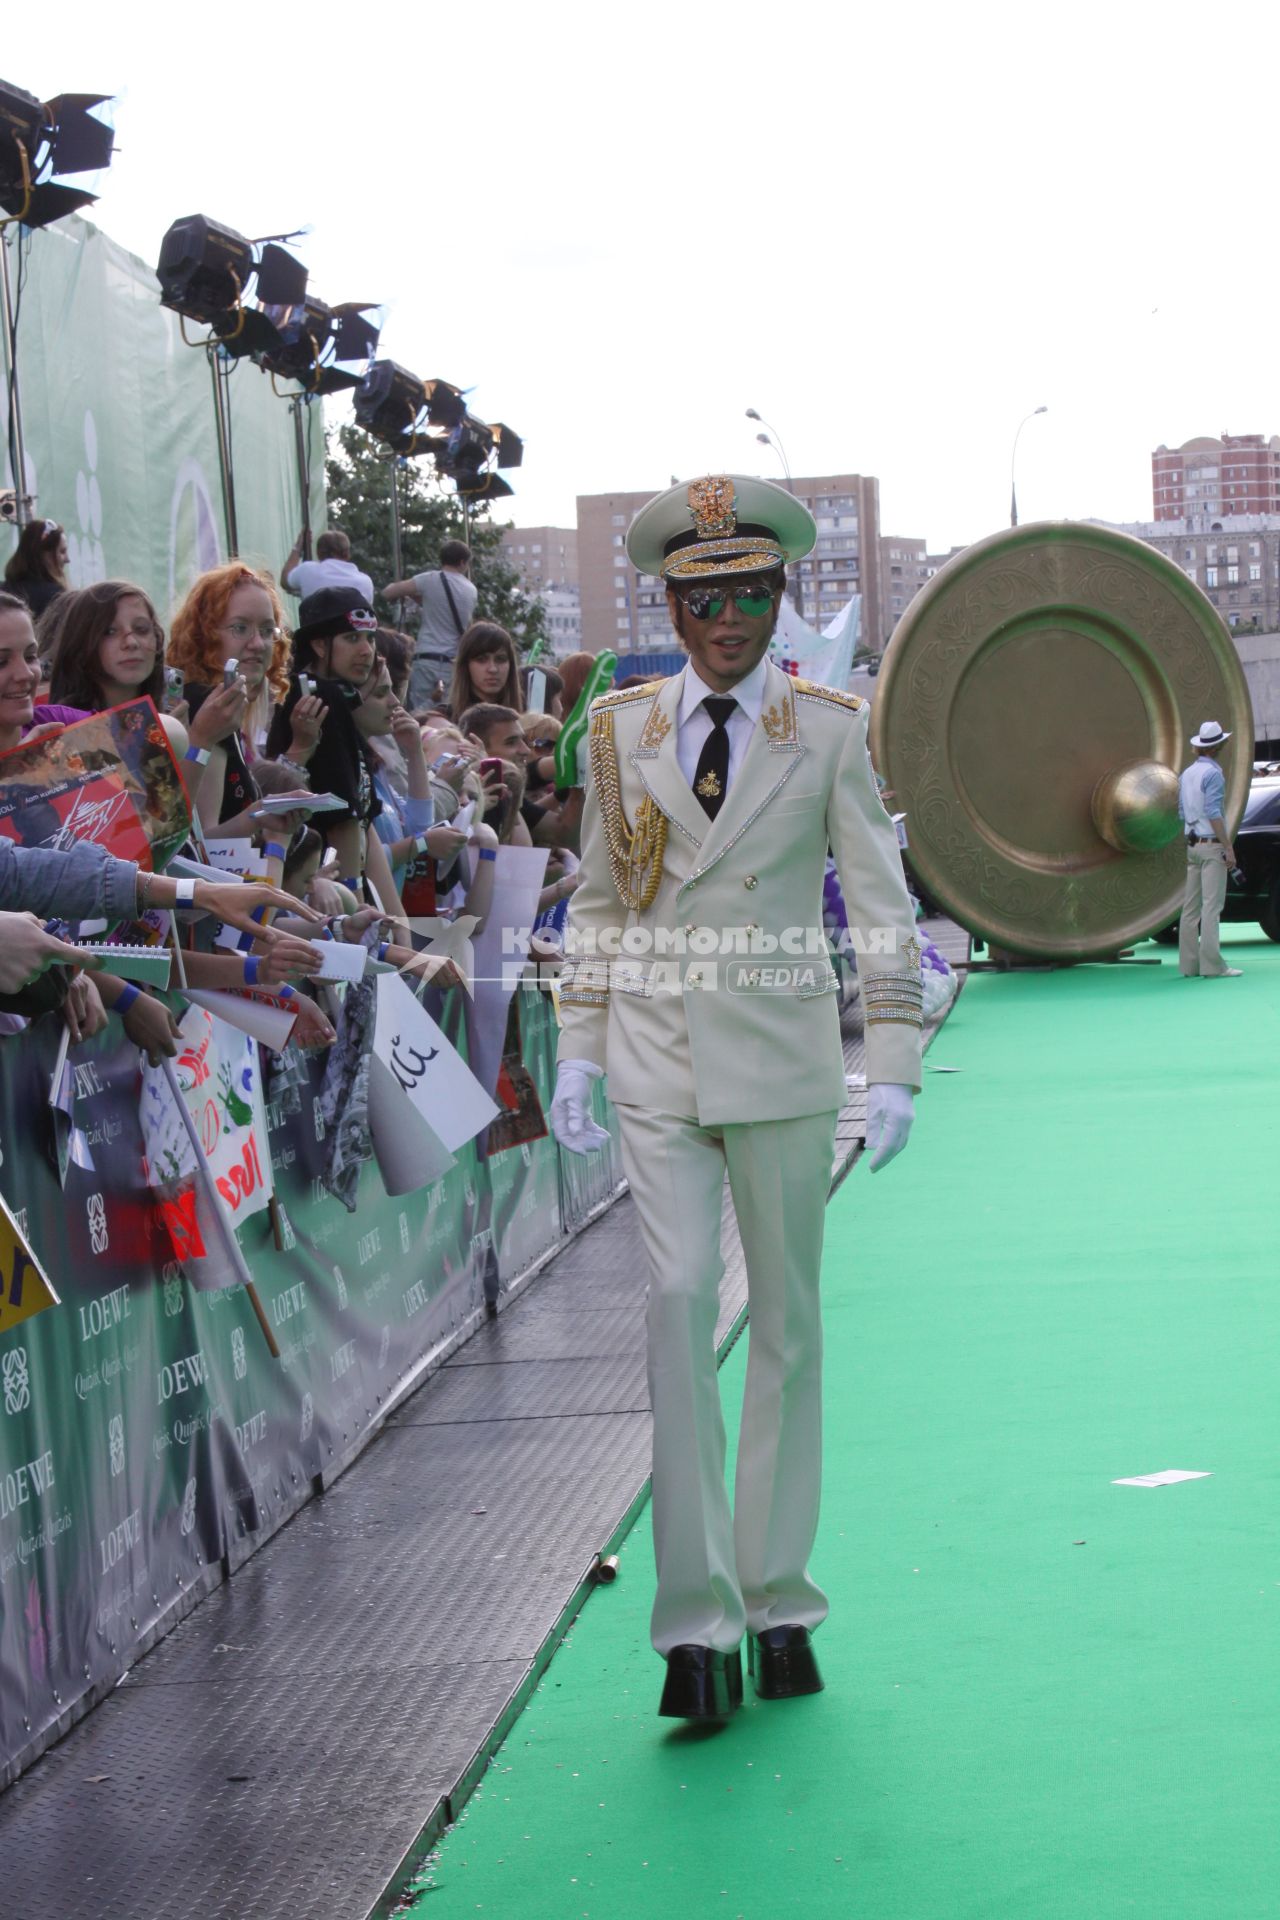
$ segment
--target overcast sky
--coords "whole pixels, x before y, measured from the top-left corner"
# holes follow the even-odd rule
[[[98,223],[152,263],[171,220],[198,210],[252,236],[309,225],[299,249],[321,297],[385,302],[382,354],[473,391],[472,411],[515,428],[527,445],[510,508],[518,524],[573,523],[578,492],[647,489],[708,469],[781,474],[743,413],[752,405],[776,426],[796,474],[856,470],[880,477],[882,528],[946,549],[1007,524],[1011,444],[1022,416],[1048,406],[1022,433],[1017,470],[1020,517],[1150,517],[1150,450],[1203,433],[1280,431],[1274,366],[1277,8],[1138,4],[813,5],[509,4],[219,9],[72,4],[9,10],[0,73],[43,97],[69,90],[116,92],[117,158],[102,184]]]

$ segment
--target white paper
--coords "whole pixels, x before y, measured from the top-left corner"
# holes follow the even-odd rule
[[[1213,1477],[1210,1471],[1178,1470],[1171,1469],[1152,1474],[1129,1477],[1115,1480],[1111,1484],[1127,1486],[1150,1487],[1157,1487],[1205,1477]]]
[[[492,901],[482,929],[474,940],[475,990],[468,1012],[469,1051],[475,1072],[487,1091],[496,1091],[510,1002],[527,961],[525,945],[512,937],[531,930],[538,914],[538,898],[543,888],[549,848],[498,847]]]
[[[322,962],[315,969],[311,977],[326,981],[358,981],[364,978],[368,959],[368,949],[357,943],[335,940],[316,940],[313,944],[322,957]]]
[[[231,993],[187,988],[182,997],[277,1052],[281,1052],[289,1042],[298,1016],[295,1011]]]
[[[267,857],[247,838],[211,838],[205,843],[210,865],[219,870],[220,880],[228,873],[244,878],[251,876],[266,876],[268,868]]]
[[[369,1087],[369,1121],[372,1144],[386,1192],[393,1197],[418,1190],[435,1182],[457,1162],[419,1111],[410,1105],[390,1068],[375,1055],[370,1059]]]
[[[472,800],[460,806],[452,821],[438,823],[450,825],[459,831],[470,832],[474,818],[476,806],[476,802]]]
[[[450,1152],[455,1153],[488,1125],[500,1110],[473,1073],[398,975],[378,977],[375,984],[376,1006],[373,1056],[390,1070],[407,1105],[422,1118]]]

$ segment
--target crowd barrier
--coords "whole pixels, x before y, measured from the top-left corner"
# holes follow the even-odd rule
[[[323,1188],[324,1124],[318,1097],[324,1058],[309,1059],[309,1089],[267,1109],[282,1247],[265,1212],[243,1223],[239,1238],[281,1352],[273,1360],[244,1288],[197,1292],[182,1275],[144,1176],[137,1050],[108,1033],[73,1051],[79,1153],[59,1186],[48,1097],[61,1026],[50,1016],[0,1043],[0,1188],[62,1300],[0,1336],[0,1787],[8,1783],[217,1582],[228,1575],[350,1460],[387,1413],[514,1280],[551,1252],[618,1188],[620,1155],[563,1156],[550,1136],[482,1158],[472,1142],[442,1179],[415,1194],[388,1198],[375,1163],[365,1164],[353,1213]],[[555,1023],[549,999],[533,990],[521,994],[522,1053],[545,1111],[554,1085]],[[466,1057],[459,995],[448,995],[440,1025]]]

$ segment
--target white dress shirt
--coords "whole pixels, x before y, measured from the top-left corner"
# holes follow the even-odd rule
[[[726,795],[735,777],[761,713],[766,679],[766,658],[762,658],[755,668],[726,695],[720,696],[701,679],[691,661],[687,664],[677,718],[676,754],[681,771],[692,788],[702,748],[713,729],[713,721],[702,702],[708,697],[732,697],[738,704],[728,718],[729,762],[726,784]]]

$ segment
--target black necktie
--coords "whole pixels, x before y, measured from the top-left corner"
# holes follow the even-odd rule
[[[730,747],[727,724],[730,715],[739,703],[732,697],[708,696],[701,702],[712,722],[711,731],[703,745],[696,768],[693,786],[699,801],[710,818],[714,821],[722,805],[727,787]]]

